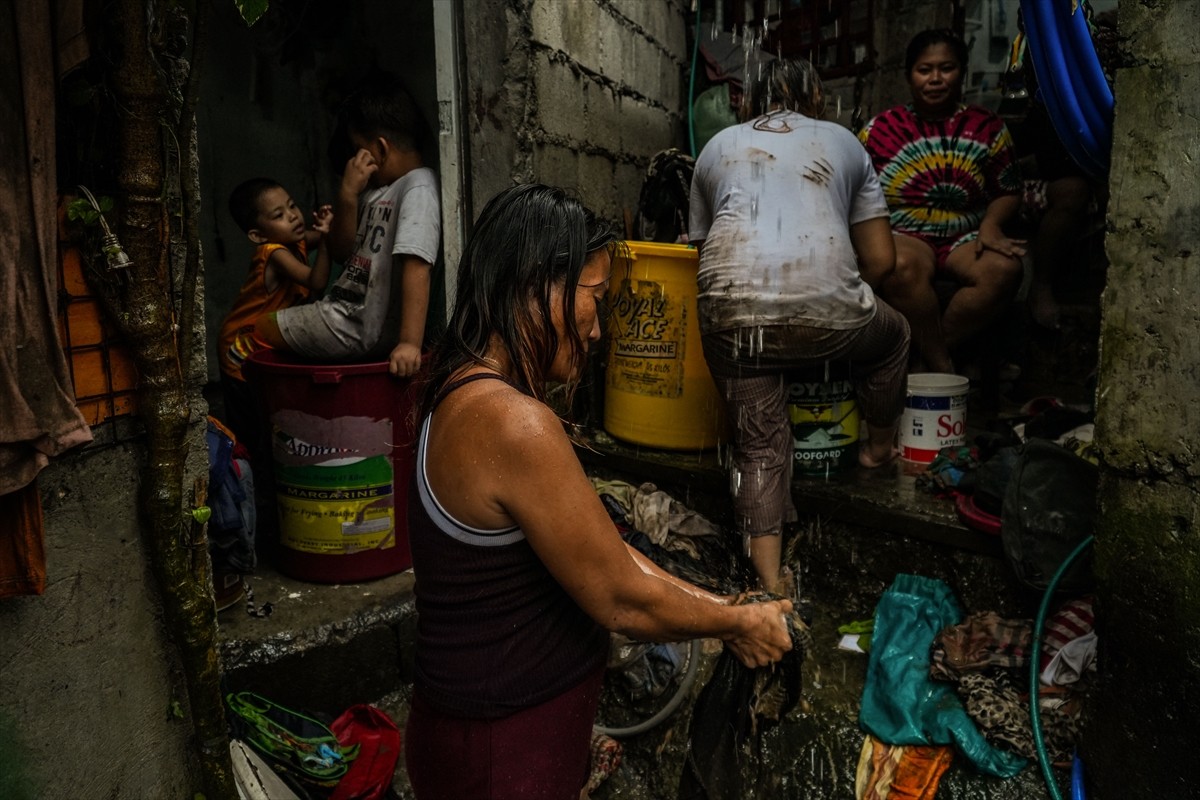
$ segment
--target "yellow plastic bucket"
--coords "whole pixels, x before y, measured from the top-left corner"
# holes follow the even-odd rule
[[[613,436],[634,444],[672,450],[709,449],[728,438],[724,405],[711,376],[703,354],[696,306],[698,254],[695,248],[684,245],[628,241],[629,259],[616,259],[609,296],[612,311],[606,372],[604,427]]]

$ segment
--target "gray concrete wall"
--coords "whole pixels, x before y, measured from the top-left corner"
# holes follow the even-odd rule
[[[103,445],[58,459],[37,479],[44,503],[48,575],[45,595],[0,600],[0,795],[9,800],[40,800],[44,798],[190,798],[196,782],[188,780],[190,725],[174,655],[164,639],[159,603],[138,530],[136,496],[140,466],[132,444]],[[101,440],[128,426],[128,420],[96,430]],[[178,702],[180,717],[172,711]]]
[[[538,181],[573,189],[604,218],[620,220],[625,209],[635,212],[644,169],[653,154],[671,146],[684,146],[684,94],[688,54],[683,0],[548,0],[508,2],[501,0],[472,0],[465,5],[464,40],[472,221],[491,196],[516,182]]]
[[[1103,798],[1193,797],[1200,769],[1193,750],[1200,711],[1200,475],[1200,289],[1195,270],[1200,241],[1200,75],[1194,31],[1200,1],[1121,0],[1119,11],[1123,63],[1116,76],[1116,122],[1106,245],[1110,261],[1104,293],[1097,426],[1104,461],[1095,562],[1101,587],[1101,688],[1087,732],[1085,759]]]

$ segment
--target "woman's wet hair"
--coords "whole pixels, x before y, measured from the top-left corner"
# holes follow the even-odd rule
[[[964,40],[951,30],[943,28],[925,30],[917,34],[912,38],[907,46],[905,56],[905,75],[910,74],[917,61],[926,50],[935,45],[944,44],[949,47],[957,60],[961,69],[965,71],[968,63],[968,48]]]
[[[752,81],[743,98],[741,109],[741,117],[744,122],[767,113],[776,105],[783,109],[797,112],[811,118],[822,118],[825,108],[825,93],[817,70],[809,60],[783,59],[774,61],[764,66],[756,80]]]
[[[454,310],[443,337],[436,348],[422,408],[427,413],[438,390],[450,375],[467,364],[486,364],[485,354],[494,342],[506,350],[512,367],[509,377],[523,391],[545,402],[550,371],[560,344],[552,320],[552,291],[560,286],[567,344],[577,368],[584,362],[585,348],[574,323],[576,288],[586,261],[597,251],[613,247],[617,240],[615,231],[564,190],[537,184],[524,184],[506,189],[490,200],[478,218],[461,257]]]

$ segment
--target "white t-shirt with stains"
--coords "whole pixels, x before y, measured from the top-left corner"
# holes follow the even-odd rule
[[[697,160],[691,186],[689,239],[703,240],[698,275],[698,309],[701,331],[707,333],[739,328],[788,324],[851,331],[869,323],[875,312],[874,294],[861,278],[849,234],[850,225],[888,215],[886,203],[868,154],[854,135],[840,125],[789,112],[778,112],[720,131],[706,145]]]
[[[429,168],[416,168],[387,186],[367,190],[359,197],[357,230],[354,252],[345,262],[343,271],[318,302],[279,311],[276,318],[283,338],[296,353],[323,360],[351,360],[369,357],[386,357],[399,340],[400,292],[401,282],[393,256],[414,255],[431,264],[436,260],[440,241],[440,203],[436,174]]]

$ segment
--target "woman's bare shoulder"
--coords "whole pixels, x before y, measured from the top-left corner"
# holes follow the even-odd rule
[[[445,413],[443,418],[449,426],[460,430],[465,436],[469,430],[478,433],[480,447],[504,449],[517,444],[524,449],[539,441],[561,437],[567,439],[560,419],[550,407],[506,382],[489,380],[476,382],[461,388],[449,396],[443,404]]]

